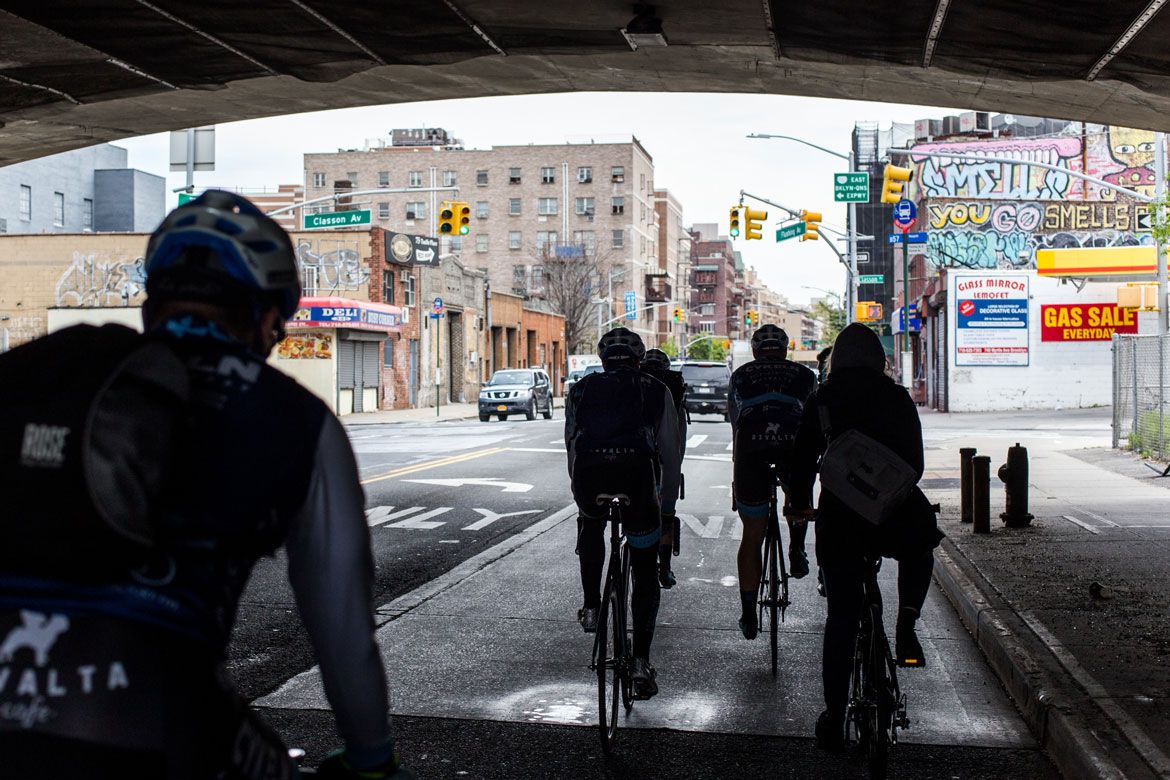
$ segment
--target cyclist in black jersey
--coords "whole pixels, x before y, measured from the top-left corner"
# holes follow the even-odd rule
[[[134,553],[134,565],[85,575],[61,565],[52,545],[22,558],[0,552],[0,658],[13,677],[42,681],[31,687],[0,686],[0,711],[31,713],[21,720],[0,716],[0,777],[288,778],[297,774],[279,737],[234,693],[223,664],[240,597],[258,558],[285,547],[293,595],[312,644],[345,748],[322,763],[320,777],[412,777],[400,767],[389,724],[386,678],[374,636],[372,593],[374,568],[355,458],[342,425],[318,398],[265,362],[300,301],[299,271],[293,245],[283,229],[244,198],[222,191],[209,191],[172,212],[150,238],[145,255],[147,299],[143,311],[146,337],[181,359],[191,389],[185,418],[171,448],[174,463],[152,523],[156,542]],[[135,335],[126,329],[78,327],[61,339],[99,343]],[[64,482],[62,491],[37,497],[47,518],[59,506],[86,506]],[[0,383],[23,381],[8,368],[33,353],[34,344],[0,357]],[[81,511],[73,518],[80,528],[96,528],[103,520]],[[22,534],[10,516],[0,527],[7,534]],[[136,443],[114,442],[133,454]],[[76,540],[54,540],[65,551]],[[6,497],[20,486],[5,484]],[[20,466],[4,462],[10,475]]]
[[[754,639],[758,631],[757,600],[769,503],[772,489],[770,465],[777,464],[782,486],[787,486],[790,454],[805,403],[816,389],[816,375],[806,367],[787,359],[789,340],[783,329],[771,324],[760,326],[751,339],[754,360],[739,367],[731,376],[728,400],[729,414],[733,432],[733,492],[743,527],[743,534],[737,558],[742,610],[739,625],[745,638]],[[790,521],[789,569],[793,577],[800,578],[809,573],[807,554],[803,551],[808,522]]]
[[[666,385],[674,402],[678,423],[678,438],[680,450],[680,457],[685,457],[688,423],[685,405],[685,383],[681,372],[670,369],[670,357],[660,349],[649,349],[646,353],[640,365],[640,370]],[[665,589],[671,589],[677,581],[671,566],[676,520],[675,507],[680,492],[677,490],[672,494],[661,496],[662,506],[662,537],[659,547],[659,583]]]
[[[665,385],[637,369],[646,351],[639,335],[621,326],[604,334],[597,345],[605,371],[587,375],[573,386],[566,404],[565,440],[573,495],[579,510],[577,543],[584,603],[577,616],[585,633],[596,631],[605,551],[606,507],[596,504],[598,494],[627,494],[631,503],[622,511],[624,534],[631,549],[632,573],[633,682],[637,698],[649,698],[657,693],[656,672],[649,659],[660,596],[657,573],[658,549],[661,536],[661,496],[678,495],[681,453],[673,401]]]

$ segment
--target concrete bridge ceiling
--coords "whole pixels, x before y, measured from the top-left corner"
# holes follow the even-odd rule
[[[819,2],[664,0],[654,9],[668,46],[632,48],[621,32],[636,14],[633,4],[603,0],[406,0],[365,3],[337,0],[0,0],[0,165],[126,136],[235,120],[342,107],[447,98],[591,90],[772,93],[952,106],[1170,129],[1170,12],[1160,13],[1164,0],[924,0],[894,4],[869,0],[823,0]]]

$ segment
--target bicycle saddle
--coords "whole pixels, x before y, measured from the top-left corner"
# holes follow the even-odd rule
[[[616,504],[620,506],[628,506],[630,502],[629,496],[625,494],[603,494],[596,496],[596,503],[599,505],[611,504]]]

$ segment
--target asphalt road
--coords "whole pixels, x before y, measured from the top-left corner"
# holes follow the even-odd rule
[[[622,732],[619,754],[603,761],[592,723],[596,698],[585,668],[586,642],[572,618],[579,601],[560,413],[555,420],[356,426],[350,431],[368,493],[367,512],[378,574],[375,604],[382,605],[379,635],[391,684],[396,731],[403,754],[421,777],[862,777],[860,766],[816,751],[809,736],[819,707],[819,636],[824,611],[810,578],[793,584],[793,602],[782,630],[787,668],[778,682],[765,672],[766,644],[744,642],[734,627],[737,600],[734,555],[741,529],[730,507],[730,429],[719,417],[696,417],[689,438],[682,556],[675,561],[681,585],[664,596],[654,654],[663,691],[655,701],[640,704]],[[898,749],[894,776],[920,778],[1057,777],[1052,765],[1038,749],[944,599],[932,593],[924,633],[931,667],[905,679],[914,725]],[[295,614],[280,559],[261,562],[245,597],[232,647],[231,666],[243,694],[257,701],[291,744],[306,748],[312,761],[337,744],[328,707],[316,686],[311,653]],[[456,566],[476,556],[474,563],[526,529],[536,536],[470,574]],[[407,611],[388,604],[411,601],[421,585],[435,592]]]

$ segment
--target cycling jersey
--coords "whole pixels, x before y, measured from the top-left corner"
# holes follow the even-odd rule
[[[343,427],[319,399],[225,334],[211,321],[185,315],[165,322],[161,332],[187,366],[191,382],[190,420],[178,449],[179,462],[160,524],[164,540],[152,564],[114,581],[82,583],[38,578],[32,565],[18,573],[0,572],[0,662],[14,680],[29,679],[30,685],[0,685],[0,734],[19,732],[116,745],[142,750],[167,750],[168,744],[151,744],[151,735],[165,736],[169,726],[209,716],[201,707],[223,705],[227,698],[210,694],[200,697],[168,683],[176,671],[207,685],[224,658],[240,597],[257,558],[286,546],[290,584],[321,667],[324,686],[346,744],[357,750],[379,750],[390,745],[385,677],[373,636],[372,595],[373,565],[357,467]],[[102,695],[104,720],[69,716],[92,707],[95,693]],[[137,735],[117,725],[152,720],[159,725]],[[46,496],[45,511],[52,511],[52,496]]]

